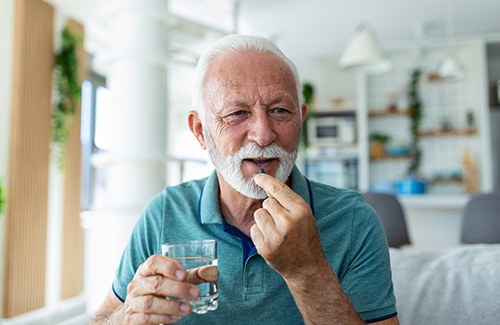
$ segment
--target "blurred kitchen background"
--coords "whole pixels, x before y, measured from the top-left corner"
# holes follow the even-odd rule
[[[128,0],[124,1],[72,0],[0,0],[0,323],[5,324],[85,324],[109,290],[122,251],[139,212],[149,198],[165,186],[208,175],[212,169],[206,153],[200,149],[186,124],[195,64],[201,52],[216,39],[233,32],[269,36],[297,65],[310,109],[297,164],[309,178],[339,187],[396,194],[404,209],[414,249],[460,245],[460,231],[463,208],[473,193],[500,190],[500,1],[490,0],[348,0]],[[67,39],[62,34],[65,27],[83,41],[77,52],[81,100],[74,115],[68,122],[70,132],[64,152],[52,141],[52,114],[57,98],[54,60]]]

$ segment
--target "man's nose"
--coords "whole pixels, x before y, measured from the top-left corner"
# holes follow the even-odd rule
[[[262,147],[266,146],[272,143],[276,139],[276,135],[273,129],[273,122],[270,116],[266,114],[255,114],[252,118],[252,122],[249,129],[248,134],[249,141],[253,141],[257,144]]]

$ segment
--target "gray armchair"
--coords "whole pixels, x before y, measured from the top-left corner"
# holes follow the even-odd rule
[[[393,247],[397,248],[411,243],[409,238],[404,212],[396,196],[391,194],[372,192],[365,192],[363,195],[367,203],[374,208],[374,209],[380,217],[385,231],[389,247]]]
[[[500,243],[500,192],[494,192],[490,193],[480,193],[475,195],[470,198],[464,209],[461,233],[461,243],[470,244],[484,243],[489,244],[496,243]]]

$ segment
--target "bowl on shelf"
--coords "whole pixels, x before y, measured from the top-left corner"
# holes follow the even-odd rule
[[[427,188],[427,183],[424,181],[415,177],[409,177],[400,180],[396,182],[396,189],[398,194],[423,194],[426,192]]]
[[[406,156],[410,154],[411,150],[412,149],[408,146],[400,145],[395,145],[391,146],[387,146],[386,149],[385,148],[387,154],[393,156]]]

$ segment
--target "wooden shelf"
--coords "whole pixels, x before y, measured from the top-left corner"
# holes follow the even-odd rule
[[[468,128],[466,129],[460,129],[438,130],[427,130],[419,131],[417,135],[417,136],[421,137],[446,136],[473,136],[477,134],[477,129],[475,128]]]
[[[373,161],[396,160],[409,160],[413,158],[414,156],[413,154],[405,155],[393,155],[385,154],[384,156],[380,157],[376,157],[370,156],[370,160]]]
[[[458,178],[442,178],[429,180],[432,185],[445,184],[462,184],[463,182],[462,176]]]
[[[356,107],[354,103],[332,104],[334,103],[316,103],[311,105],[310,110],[315,114],[324,114],[333,113],[331,114],[340,113],[356,113]]]
[[[369,117],[373,117],[392,116],[409,116],[409,109],[400,109],[396,110],[384,109],[378,109],[376,110],[370,110],[368,113]]]

